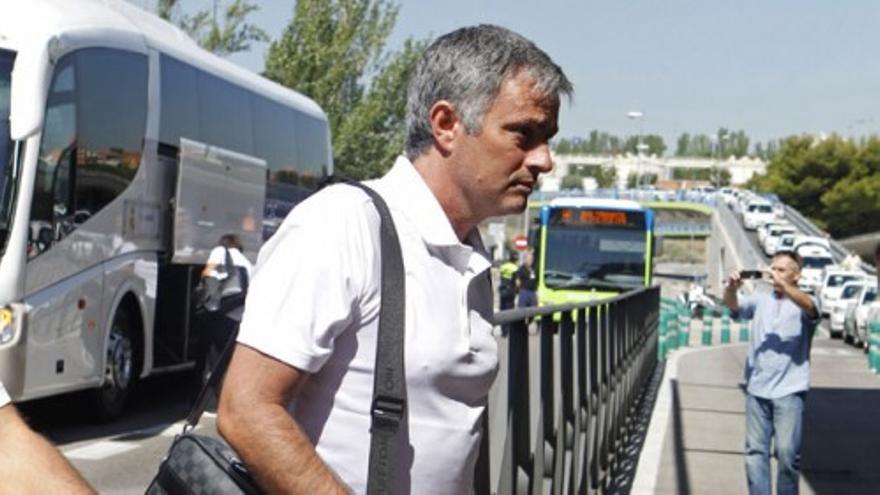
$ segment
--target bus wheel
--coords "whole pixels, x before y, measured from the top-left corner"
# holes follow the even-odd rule
[[[124,308],[118,308],[111,327],[107,345],[104,382],[102,386],[94,392],[95,396],[96,413],[100,420],[108,421],[116,418],[121,415],[127,398],[135,379],[133,342],[132,341],[132,331],[129,318]]]

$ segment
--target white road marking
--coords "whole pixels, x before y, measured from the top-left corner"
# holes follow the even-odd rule
[[[64,454],[68,459],[85,460],[100,460],[136,449],[140,446],[130,443],[107,441],[100,441],[95,443],[65,451]]]

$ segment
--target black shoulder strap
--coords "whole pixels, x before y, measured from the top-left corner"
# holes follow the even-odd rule
[[[361,183],[337,178],[336,182],[342,182],[361,189],[371,198],[380,218],[381,270],[381,297],[371,413],[371,438],[367,490],[368,495],[392,494],[395,478],[395,470],[398,464],[398,450],[397,433],[406,413],[406,389],[404,359],[405,305],[405,284],[404,269],[400,245],[395,226],[387,205],[378,193]]]

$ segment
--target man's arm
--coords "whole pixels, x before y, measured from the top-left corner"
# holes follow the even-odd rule
[[[0,406],[0,487],[3,492],[17,493],[66,494],[91,494],[95,493],[80,475],[58,451],[42,437],[34,432],[26,425],[12,405]]]
[[[287,406],[299,391],[308,377],[307,373],[238,343],[225,378],[217,418],[218,430],[240,456],[261,487],[270,493],[311,494],[345,494],[351,492],[318,455],[310,441],[287,411]]]
[[[731,311],[735,313],[739,312],[738,294],[737,293],[743,282],[738,271],[733,271],[729,277],[723,295],[724,303]]]
[[[778,281],[785,294],[789,298],[805,312],[807,313],[809,317],[815,319],[819,317],[818,311],[812,298],[806,293],[800,290],[796,283],[793,283],[776,274],[771,271],[771,274],[777,282]]]

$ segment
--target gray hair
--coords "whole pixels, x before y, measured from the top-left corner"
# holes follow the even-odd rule
[[[571,96],[573,86],[561,69],[547,54],[526,38],[505,28],[492,25],[481,25],[459,29],[440,37],[428,47],[414,70],[408,87],[406,121],[406,154],[412,161],[433,145],[433,134],[429,116],[431,107],[439,100],[446,100],[454,105],[468,133],[472,135],[479,134],[484,115],[498,94],[503,81],[524,71],[535,81],[535,87],[549,97],[558,98],[562,95]]]

